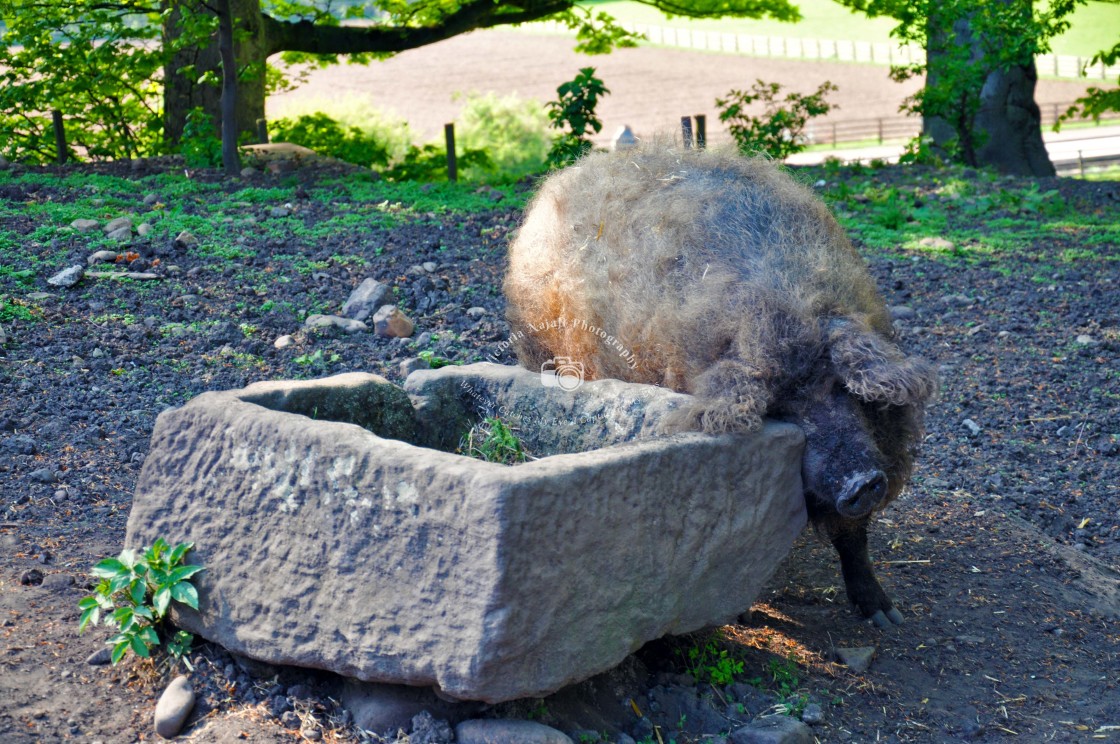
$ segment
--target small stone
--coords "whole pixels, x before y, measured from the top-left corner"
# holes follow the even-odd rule
[[[332,315],[313,314],[307,317],[304,323],[304,328],[309,330],[316,329],[322,329],[337,328],[347,333],[353,333],[370,330],[366,323],[348,318]]]
[[[19,580],[21,585],[28,586],[38,586],[42,583],[44,576],[42,572],[38,569],[33,568],[25,572],[21,575]]]
[[[72,287],[78,283],[84,275],[84,268],[80,265],[73,265],[62,271],[47,279],[47,283],[53,286],[65,288]]]
[[[131,219],[128,217],[119,217],[106,224],[102,229],[107,235],[119,230],[126,229],[131,233],[132,225]]]
[[[791,717],[782,715],[769,715],[759,717],[746,726],[732,732],[728,738],[729,744],[813,744],[815,739],[809,726],[802,722]]]
[[[301,729],[300,733],[303,739],[307,741],[318,741],[322,740],[322,731],[316,727],[305,727]]]
[[[961,307],[970,306],[974,304],[974,300],[962,294],[950,294],[942,297],[941,302],[946,305]]]
[[[414,716],[411,720],[409,732],[409,744],[451,744],[455,739],[453,730],[447,721],[434,718],[430,712],[425,710]]]
[[[291,215],[291,210],[286,207],[274,207],[269,210],[269,216],[275,218],[282,218],[287,217]]]
[[[274,348],[279,349],[283,349],[288,347],[294,342],[293,336],[289,335],[282,335],[275,340],[273,344]]]
[[[131,226],[125,226],[113,231],[109,232],[106,237],[112,240],[121,241],[126,241],[131,239],[132,235],[132,231]]]
[[[75,584],[73,576],[65,573],[56,573],[45,576],[41,585],[43,588],[56,593],[64,593],[72,589]]]
[[[144,222],[136,227],[137,233],[140,237],[146,237],[153,231],[153,227],[150,223]]]
[[[1079,345],[1092,345],[1096,343],[1095,339],[1091,335],[1081,334],[1076,337],[1075,342]]]
[[[861,673],[869,669],[876,651],[875,647],[857,647],[853,648],[843,647],[838,647],[834,649],[834,656],[838,662],[846,665],[852,672]]]
[[[912,307],[904,305],[899,305],[895,306],[891,306],[888,310],[890,315],[893,320],[909,320],[916,317],[916,312]]]
[[[301,720],[297,714],[293,711],[289,710],[281,715],[280,720],[281,725],[288,729],[293,729],[301,727]]]
[[[194,706],[195,700],[195,694],[186,676],[179,676],[174,679],[161,696],[156,707],[154,719],[156,734],[165,739],[175,738],[182,729]]]
[[[351,293],[342,308],[342,316],[363,322],[372,315],[378,309],[383,306],[391,291],[390,287],[372,278],[365,278]]]
[[[809,703],[804,709],[801,716],[801,720],[808,725],[814,726],[823,723],[824,719],[824,713],[822,707],[816,703]]]
[[[56,471],[52,468],[40,468],[31,472],[28,477],[33,481],[46,484],[54,483],[58,480]]]
[[[146,206],[151,206],[159,202],[160,198],[158,194],[154,193],[147,193],[143,199],[143,204]]]
[[[100,250],[89,255],[86,260],[88,266],[93,266],[100,263],[111,263],[115,261],[119,255],[116,251]]]
[[[980,426],[970,418],[966,418],[961,423],[968,431],[970,435],[974,437],[979,435],[982,430]]]
[[[470,318],[474,319],[478,319],[482,317],[488,313],[487,309],[479,306],[475,306],[468,309],[466,313]]]
[[[438,267],[436,263],[432,262],[425,262],[420,265],[426,273],[432,273],[436,272]]]
[[[406,338],[411,336],[414,330],[414,323],[394,305],[383,305],[374,315],[372,319],[374,329],[378,336],[394,338]]]
[[[244,167],[240,172],[240,176],[243,178],[248,178],[257,175],[259,171],[255,168],[251,167]]]
[[[55,295],[51,293],[38,291],[29,293],[26,298],[35,302],[39,302],[53,298]]]
[[[954,243],[944,238],[938,237],[925,237],[918,242],[920,246],[934,250],[943,251],[952,251],[955,247]]]
[[[86,664],[92,666],[103,666],[109,664],[111,661],[111,651],[108,646],[106,646],[99,649],[88,656],[86,660]]]
[[[6,438],[0,443],[0,452],[2,452],[19,455],[34,455],[38,451],[36,442],[32,437],[25,435],[17,435]]]
[[[422,358],[415,357],[404,360],[400,364],[401,375],[406,378],[414,371],[426,369],[430,369],[430,364]]]
[[[558,730],[537,722],[522,720],[490,719],[476,719],[462,722],[455,727],[456,743],[461,744],[573,744],[572,739]]]
[[[184,230],[178,234],[174,240],[176,247],[185,248],[199,244],[197,239],[191,232]]]
[[[79,218],[70,223],[70,226],[79,232],[84,233],[96,230],[101,224],[96,220]]]

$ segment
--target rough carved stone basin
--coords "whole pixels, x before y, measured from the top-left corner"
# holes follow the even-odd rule
[[[258,383],[240,390],[207,393],[158,417],[128,523],[127,545],[149,545],[156,537],[196,543],[190,560],[208,569],[195,578],[201,594],[200,611],[178,610],[178,624],[237,653],[272,663],[326,669],[363,680],[435,687],[446,697],[492,702],[542,695],[610,668],[650,639],[728,622],[747,609],[806,522],[799,474],[803,437],[795,426],[771,422],[752,436],[655,435],[659,419],[686,398],[663,389],[608,380],[586,383],[572,391],[542,386],[540,376],[518,368],[478,364],[413,373],[402,389],[372,374],[346,374],[320,380]],[[506,467],[454,454],[454,447],[473,421],[494,412],[515,426],[536,461]]]

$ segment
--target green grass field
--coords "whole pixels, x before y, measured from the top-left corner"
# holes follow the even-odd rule
[[[607,12],[622,22],[688,27],[702,30],[784,37],[880,42],[889,42],[889,32],[896,25],[893,20],[882,18],[870,19],[861,14],[853,12],[831,0],[791,0],[801,11],[804,20],[795,24],[776,21],[729,18],[718,20],[691,20],[678,17],[669,20],[658,10],[631,0],[607,0],[600,2],[582,3]],[[1120,3],[1094,1],[1078,8],[1074,15],[1070,30],[1053,42],[1054,53],[1087,57],[1116,43],[1120,28]]]

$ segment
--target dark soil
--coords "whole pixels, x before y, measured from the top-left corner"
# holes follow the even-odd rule
[[[1075,264],[1058,258],[1062,246],[1039,240],[1020,260],[960,261],[936,255],[868,259],[888,303],[915,310],[899,324],[905,346],[941,365],[944,393],[929,413],[927,438],[912,488],[877,519],[872,549],[881,579],[906,616],[906,624],[882,632],[859,619],[846,602],[833,551],[807,533],[743,624],[723,629],[719,645],[744,662],[740,685],[716,687],[688,675],[681,658],[704,637],[652,643],[615,674],[548,699],[504,707],[498,713],[536,717],[570,731],[621,726],[637,739],[689,742],[732,728],[777,704],[821,714],[812,731],[820,742],[1079,741],[1120,739],[1120,384],[1120,271],[1116,245],[1098,245]],[[114,668],[86,663],[108,636],[101,627],[78,637],[76,602],[90,590],[89,566],[120,551],[132,493],[156,414],[206,390],[234,388],[259,380],[370,370],[400,381],[400,362],[423,350],[454,361],[513,360],[499,344],[507,335],[500,289],[505,243],[519,212],[497,200],[493,210],[480,215],[429,215],[327,241],[293,234],[282,240],[249,231],[239,237],[252,258],[206,257],[161,240],[136,239],[131,248],[166,278],[145,283],[88,278],[69,290],[47,286],[44,268],[29,282],[0,271],[0,292],[32,312],[0,320],[7,337],[0,360],[0,742],[150,741],[154,703],[167,680],[165,668],[131,660]],[[203,697],[188,733],[197,741],[289,741],[313,717],[328,741],[358,737],[331,699],[332,681],[318,674],[243,668],[220,649],[205,644],[195,652],[192,679]],[[401,308],[417,322],[417,339],[404,342],[364,334],[323,336],[300,333],[301,312],[336,311],[366,275],[394,284]],[[304,225],[319,224],[347,208],[307,196],[330,170],[304,169],[293,174],[253,176],[254,185],[279,187]],[[51,271],[84,261],[89,251],[79,233],[61,243],[38,242],[36,220],[17,217],[0,221],[0,231],[18,236],[24,254],[52,257]],[[12,171],[0,173],[0,203],[65,203],[86,195],[64,186],[29,183]],[[1056,180],[1051,184],[1080,209],[1117,212],[1117,185]],[[858,674],[834,662],[831,648],[865,646],[877,649],[871,668]],[[82,170],[148,180],[152,171],[92,165]],[[660,728],[643,728],[629,700]],[[294,333],[294,345],[278,351],[273,340]],[[298,270],[292,255],[317,263],[313,271]],[[340,254],[361,255],[366,266],[336,260]],[[250,274],[275,277],[264,286],[246,280]]]

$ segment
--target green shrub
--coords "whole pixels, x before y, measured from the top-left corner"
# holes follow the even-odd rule
[[[749,91],[732,90],[723,98],[716,99],[716,105],[720,108],[719,119],[728,125],[728,129],[741,151],[747,154],[765,154],[778,160],[803,150],[806,145],[803,133],[809,119],[826,113],[834,107],[823,99],[828,92],[838,90],[837,86],[826,80],[815,93],[807,95],[789,93],[781,102],[776,98],[783,87],[779,84],[757,80]],[[752,115],[746,110],[757,102],[765,108],[761,115]]]
[[[553,143],[548,155],[548,162],[551,167],[560,168],[569,165],[590,150],[592,146],[588,136],[601,131],[602,123],[594,113],[599,98],[610,93],[602,81],[594,76],[595,68],[588,67],[581,69],[574,79],[557,87],[558,99],[547,104],[549,108],[548,115],[553,128],[561,130],[561,134]]]
[[[544,171],[552,139],[548,131],[550,120],[539,102],[520,98],[515,95],[501,96],[491,93],[483,95],[473,93],[468,96],[456,122],[456,145],[459,152],[484,151],[489,158],[492,167],[486,170],[477,166],[460,167],[460,177],[470,181],[516,181],[526,176]]]
[[[381,111],[366,102],[358,100],[343,101],[314,97],[284,105],[282,116],[275,117],[295,120],[305,115],[324,114],[334,120],[347,132],[357,128],[365,137],[383,145],[388,153],[389,162],[395,162],[403,159],[412,145],[413,135],[406,121]]]
[[[180,142],[180,152],[189,168],[215,168],[222,165],[221,140],[217,134],[211,118],[202,108],[197,107],[188,112]]]
[[[180,543],[173,548],[159,537],[150,548],[144,548],[139,552],[130,549],[122,551],[118,557],[103,560],[93,567],[92,572],[99,580],[93,595],[83,598],[77,606],[82,611],[79,622],[79,633],[102,620],[119,631],[107,643],[112,646],[111,661],[115,666],[129,650],[140,656],[148,659],[153,649],[162,645],[173,658],[185,661],[184,656],[189,651],[193,636],[185,631],[170,632],[166,626],[166,619],[172,600],[198,610],[198,593],[188,579],[204,569],[200,566],[182,564],[185,555],[193,547],[193,543]]]
[[[281,118],[270,123],[270,140],[289,142],[307,147],[322,155],[334,158],[365,167],[386,166],[390,158],[388,147],[356,126],[345,126],[323,112],[298,116],[294,119]]]
[[[389,181],[424,181],[428,182],[448,179],[446,149],[443,145],[427,144],[421,147],[411,146],[403,159],[381,172]],[[468,172],[493,172],[494,166],[486,151],[468,150],[457,155],[457,169]]]

